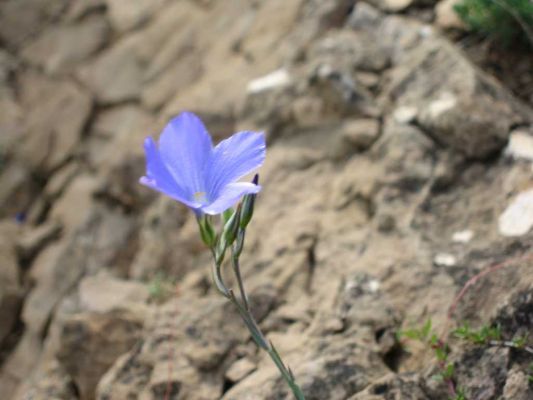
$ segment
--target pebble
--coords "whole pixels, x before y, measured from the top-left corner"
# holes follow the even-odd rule
[[[434,264],[438,266],[448,267],[455,266],[457,263],[456,257],[454,255],[447,253],[439,253],[435,255],[434,260]]]
[[[283,87],[288,86],[292,81],[290,76],[287,70],[282,68],[275,71],[271,73],[261,77],[253,80],[248,83],[247,88],[247,92],[251,94],[259,93],[265,91]]]
[[[529,232],[529,231],[533,225],[533,188],[532,188],[517,195],[500,216],[499,218],[498,225],[499,231],[501,235],[510,237],[517,236],[521,236]]]
[[[517,130],[512,132],[511,132],[509,141],[507,146],[505,150],[505,154],[515,159],[523,159],[533,161],[533,136],[524,130]]]
[[[470,242],[474,235],[474,232],[471,230],[464,230],[456,232],[452,235],[452,241],[455,243],[466,243]]]

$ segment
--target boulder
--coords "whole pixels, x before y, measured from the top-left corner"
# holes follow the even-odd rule
[[[486,158],[500,150],[506,145],[510,130],[513,125],[528,120],[528,109],[503,88],[500,83],[477,68],[456,48],[444,39],[428,39],[409,53],[410,57],[405,59],[391,71],[391,81],[384,94],[395,106],[414,107],[418,110],[417,122],[427,134],[439,143],[448,146],[470,158],[481,159]]]
[[[44,33],[26,45],[22,50],[21,54],[23,58],[31,63],[43,68],[48,74],[56,74],[68,72],[102,48],[108,40],[110,31],[107,23],[103,17],[99,16],[93,16],[75,24],[69,24],[54,26],[45,31]]]

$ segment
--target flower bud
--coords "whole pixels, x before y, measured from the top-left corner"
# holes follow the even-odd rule
[[[242,203],[240,219],[240,225],[241,229],[245,229],[251,220],[253,215],[254,206],[256,194],[248,194],[243,197]],[[256,173],[252,182],[256,185],[258,184],[258,180],[259,176]]]
[[[201,216],[197,218],[201,237],[203,241],[209,248],[213,248],[216,242],[216,234],[211,224],[211,223],[206,215]]]
[[[223,235],[224,240],[226,248],[227,247],[231,246],[237,236],[238,231],[239,227],[239,223],[241,212],[241,205],[239,205],[237,209],[226,222],[223,229]]]

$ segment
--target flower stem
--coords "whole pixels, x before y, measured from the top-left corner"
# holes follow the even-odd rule
[[[239,289],[244,307],[245,309],[249,311],[250,309],[247,296],[244,287],[241,274],[240,272],[240,268],[238,256],[236,256],[234,252],[232,255],[232,263],[234,272],[238,283]]]
[[[239,265],[238,256],[232,256],[233,269],[238,283],[242,300],[242,304],[239,302],[232,289],[227,289],[223,281],[220,272],[221,266],[215,264],[213,272],[215,283],[221,294],[234,304],[254,340],[259,348],[263,349],[268,353],[297,400],[305,400],[304,394],[296,382],[292,371],[283,362],[280,355],[272,343],[267,340],[253,316],[250,309],[243,283]]]
[[[229,291],[230,296],[229,300],[235,305],[245,324],[249,330],[254,340],[258,346],[266,351],[269,355],[280,372],[282,376],[290,388],[297,400],[305,400],[304,394],[295,381],[295,378],[292,372],[283,362],[280,355],[272,343],[266,339],[254,318],[250,310],[245,308],[237,299],[231,289]]]

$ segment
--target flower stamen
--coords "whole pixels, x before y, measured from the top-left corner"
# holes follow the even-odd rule
[[[202,192],[195,192],[193,196],[195,201],[200,203],[202,204],[206,204],[207,202],[206,192]]]

